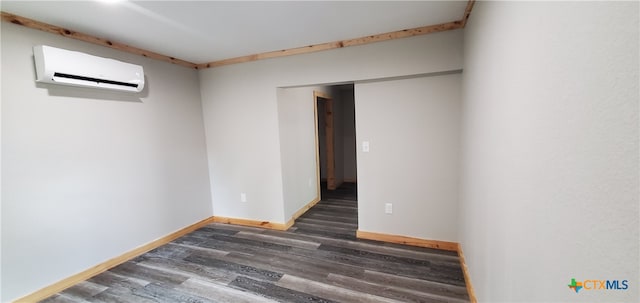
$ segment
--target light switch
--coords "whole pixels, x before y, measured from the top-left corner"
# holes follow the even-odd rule
[[[363,141],[362,146],[362,151],[365,152],[369,152],[369,141]]]
[[[241,192],[240,197],[241,202],[247,202],[247,200],[246,193],[242,193]]]

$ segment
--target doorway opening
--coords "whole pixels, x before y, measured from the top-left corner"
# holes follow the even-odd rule
[[[321,199],[336,199],[357,201],[356,141],[355,132],[355,109],[354,84],[347,84],[327,87],[330,94],[314,91],[317,125],[318,168],[320,179],[320,193]]]

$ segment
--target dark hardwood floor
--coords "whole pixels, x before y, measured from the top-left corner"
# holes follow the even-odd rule
[[[47,299],[42,302],[469,302],[457,253],[444,251],[356,239],[357,219],[357,201],[347,199],[327,199],[320,202],[297,220],[294,226],[287,231],[279,231],[222,224],[211,224],[72,287]]]
[[[347,182],[341,183],[337,189],[333,190],[328,190],[326,181],[321,181],[321,197],[326,200],[331,199],[349,200],[353,201],[357,201],[357,184],[352,182]]]

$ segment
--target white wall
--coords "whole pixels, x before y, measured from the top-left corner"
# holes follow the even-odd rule
[[[465,32],[465,60],[463,86],[464,160],[460,239],[479,302],[638,302],[639,298],[639,151],[639,2],[534,2],[476,2]],[[581,291],[577,294],[567,287],[572,277],[578,280],[597,279],[628,279],[630,287],[627,291]]]
[[[192,70],[21,27],[3,22],[1,41],[2,94],[2,301],[11,300],[35,291],[207,217],[212,214],[206,158],[205,142],[197,72]],[[35,84],[32,46],[42,44],[81,51],[143,65],[148,87],[141,95],[126,95],[99,90]]]
[[[285,217],[277,99],[277,87],[313,85],[402,76],[460,69],[462,64],[462,31],[449,31],[434,34],[316,53],[251,62],[200,71],[200,84],[204,114],[214,210],[214,215],[284,223],[289,219]],[[239,196],[241,192],[247,192],[248,202],[240,204]]]
[[[3,235],[2,212],[2,204],[3,206],[2,197],[2,164],[2,132],[3,134],[2,127],[3,123],[2,122],[2,101],[1,97],[2,89],[2,72],[0,72],[0,236]],[[3,269],[2,260],[2,241],[0,238],[0,302],[4,301],[3,300],[2,295],[2,276]],[[2,52],[2,48],[0,45],[0,63],[1,65]],[[2,28],[2,25],[0,25],[0,32]]]
[[[461,87],[461,74],[454,74],[368,83],[355,83],[356,134],[359,146],[366,140],[370,145],[370,152],[364,154],[361,147],[357,150],[359,230],[408,236],[426,239],[457,241],[458,209],[458,177]],[[385,214],[385,203],[393,203],[393,214]]]
[[[293,214],[318,197],[318,181],[316,159],[317,152],[316,139],[316,128],[314,106],[314,91],[327,92],[325,87],[303,87],[301,88],[278,88],[278,114],[282,173],[285,219],[289,220]]]

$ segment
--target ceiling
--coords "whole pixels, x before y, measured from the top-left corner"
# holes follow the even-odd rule
[[[1,0],[0,7],[2,11],[98,37],[115,41],[195,63],[204,63],[254,54],[342,40],[454,21],[463,19],[467,1],[290,1],[280,2],[258,1],[125,1],[114,3],[107,3],[100,1],[9,1]]]

